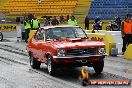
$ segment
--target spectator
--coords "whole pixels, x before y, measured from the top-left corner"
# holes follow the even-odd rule
[[[69,19],[69,15],[67,15],[66,20],[67,22]]]
[[[63,15],[61,15],[59,21],[61,22],[59,23],[64,23],[64,19]]]
[[[98,15],[95,20],[95,24],[96,23],[100,22],[100,19]]]
[[[85,29],[89,30],[89,19],[86,15],[85,22]]]
[[[38,0],[38,4],[42,4],[42,0]]]
[[[46,26],[50,25],[50,19],[48,18],[46,18],[45,25]]]
[[[28,16],[28,20],[31,20],[35,17],[34,16],[33,14],[29,14]]]
[[[99,17],[100,16],[96,16],[95,22],[94,23],[94,27],[93,25],[95,31],[96,30],[102,30],[103,21],[102,23]]]
[[[121,25],[121,20],[119,16],[115,19],[116,25],[117,23],[119,30]]]
[[[59,21],[55,18],[57,17],[55,15],[51,23],[53,25],[59,25]]]
[[[73,25],[74,26],[78,25],[76,19],[75,21],[75,17],[73,16],[70,17],[72,18],[68,20],[68,25]]]

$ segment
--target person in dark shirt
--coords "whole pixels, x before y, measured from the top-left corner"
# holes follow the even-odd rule
[[[51,23],[53,25],[59,25],[59,21],[55,18],[57,17],[55,15],[54,18]]]
[[[66,21],[68,21],[70,17],[69,16],[68,14],[66,17]]]
[[[61,22],[59,23],[64,23],[64,19],[63,15],[61,15],[59,21]]]
[[[87,16],[85,19],[85,23],[84,21],[85,25],[85,29],[89,30],[89,18]]]
[[[100,20],[101,19],[97,16],[95,20],[95,23],[98,23]]]
[[[119,29],[120,29],[121,24],[121,20],[119,16],[115,19],[115,21],[116,23]]]
[[[51,25],[50,24],[50,19],[48,18],[46,18],[45,22],[45,26]]]

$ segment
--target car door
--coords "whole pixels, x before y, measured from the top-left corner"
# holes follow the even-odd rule
[[[39,41],[37,37],[38,37],[38,31],[37,31],[34,37],[33,39],[32,37],[32,51],[34,58],[39,58],[38,55],[38,49]]]
[[[44,29],[42,29],[39,36],[37,43],[37,56],[39,61],[44,62],[45,62],[45,58],[46,48],[45,36],[45,32]]]

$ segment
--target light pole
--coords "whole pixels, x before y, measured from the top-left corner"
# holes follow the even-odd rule
[[[127,11],[126,13],[128,14],[128,2],[127,3],[126,2],[127,6],[126,5],[127,9],[126,7]]]
[[[117,12],[116,8],[117,10],[116,5],[116,0],[115,1],[115,8],[114,6],[115,10],[115,17],[117,15],[116,10]]]

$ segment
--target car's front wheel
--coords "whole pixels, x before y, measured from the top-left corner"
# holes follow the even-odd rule
[[[104,65],[104,61],[97,61],[99,62],[95,62],[94,61],[93,66],[94,69],[97,74],[101,74],[101,73],[103,70]]]
[[[29,57],[30,61],[30,66],[34,69],[39,69],[41,64],[42,63],[34,59],[33,55],[30,55],[30,59]]]
[[[56,69],[56,65],[54,61],[53,60],[52,56],[49,55],[47,58],[47,65],[48,71],[50,75],[55,76]]]

